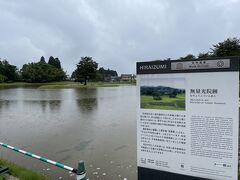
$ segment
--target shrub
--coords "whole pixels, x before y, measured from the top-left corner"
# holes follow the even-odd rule
[[[156,95],[152,97],[154,98],[152,99],[157,100],[162,100],[162,97],[160,95]]]

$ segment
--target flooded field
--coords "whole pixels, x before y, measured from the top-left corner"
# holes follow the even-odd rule
[[[121,86],[121,87],[86,89],[68,89],[42,90],[35,88],[22,88],[6,89],[0,90],[0,141],[9,144],[63,163],[72,167],[77,167],[78,160],[84,160],[87,172],[88,179],[118,180],[117,179],[133,180],[137,178],[136,173],[137,168],[136,161],[136,86]],[[53,179],[75,179],[75,175],[68,172],[30,158],[2,148],[0,148],[0,158],[9,160],[25,167],[40,171]]]

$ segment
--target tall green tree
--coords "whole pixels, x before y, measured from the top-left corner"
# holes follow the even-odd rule
[[[40,58],[40,62],[46,63],[45,58],[43,56]]]
[[[87,81],[96,77],[97,67],[98,69],[98,63],[95,62],[92,58],[93,57],[81,57],[81,59],[77,65],[77,67],[74,73],[75,73],[75,80],[80,82],[83,81],[85,86],[86,84],[87,86]]]
[[[23,80],[27,82],[46,82],[57,81],[61,81],[66,80],[66,73],[61,69],[59,69],[47,63],[41,59],[39,60],[41,61],[34,63],[32,63],[24,64],[21,70]]]
[[[57,58],[53,58],[55,57],[50,56],[48,63],[48,64],[53,66],[59,69],[61,69],[61,63],[59,59]]]
[[[111,77],[117,77],[118,75],[117,71],[108,69],[103,69],[105,68],[101,67],[97,70],[97,74],[96,79],[98,81],[102,81],[111,79]]]
[[[19,76],[17,67],[13,65],[9,64],[10,63],[6,60],[1,60],[0,58],[0,82],[14,81],[18,81],[19,80]]]
[[[240,56],[240,39],[239,39],[235,37],[233,38],[229,38],[225,40],[214,45],[212,46],[214,47],[210,48],[210,51],[206,53],[199,53],[198,58],[204,58],[219,57],[236,56]],[[180,57],[180,59],[184,60],[185,59],[194,59],[197,57],[193,56],[195,55],[189,54],[188,55],[184,57]]]
[[[213,48],[211,48],[211,52],[212,56],[218,57],[233,56],[240,56],[240,39],[239,39],[235,37],[233,38],[229,38],[222,42],[217,43],[219,44],[213,45]]]

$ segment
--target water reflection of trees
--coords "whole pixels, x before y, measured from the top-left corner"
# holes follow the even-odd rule
[[[8,109],[11,105],[16,103],[16,101],[12,100],[4,100],[0,99],[0,110],[4,109]]]
[[[84,111],[84,112],[88,111],[92,111],[97,108],[97,89],[75,89],[75,93],[77,105],[80,111]]]
[[[54,111],[59,111],[59,110],[61,106],[61,100],[25,100],[24,103],[32,105],[36,105],[38,106],[40,105],[43,112],[47,112],[46,111],[48,108],[51,112]]]
[[[47,103],[49,103],[50,110],[53,111],[58,111],[60,109],[61,103],[63,101],[59,100],[51,100]]]
[[[90,111],[96,108],[97,104],[97,99],[95,98],[86,98],[82,99],[78,99],[77,102],[79,108],[83,111]]]

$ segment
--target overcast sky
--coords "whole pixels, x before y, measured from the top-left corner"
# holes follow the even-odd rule
[[[207,52],[212,45],[222,41],[229,37],[236,37],[240,38],[240,0],[0,0],[0,58],[7,58],[9,62],[16,65],[20,68],[25,63],[38,61],[42,55],[47,59],[51,56],[57,57],[61,60],[63,68],[70,74],[82,56],[91,56],[98,62],[100,67],[108,68],[116,70],[120,73],[135,73],[135,63],[138,61],[143,61],[167,58],[177,58],[191,53],[196,55],[200,52]]]

